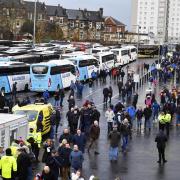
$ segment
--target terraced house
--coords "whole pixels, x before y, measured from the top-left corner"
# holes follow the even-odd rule
[[[93,41],[102,40],[104,35],[104,26],[103,9],[101,8],[96,11],[90,11],[86,9],[82,10],[80,9],[76,10],[72,9],[66,9],[59,5],[55,6],[47,5],[38,1],[37,4],[37,15],[36,20],[37,24],[40,22],[45,22],[54,23],[58,25],[58,27],[62,29],[64,39],[80,41]],[[14,37],[20,34],[20,30],[24,23],[28,20],[33,22],[34,16],[34,2],[19,0],[0,0],[0,38],[9,39],[10,36]],[[7,36],[7,31],[9,32],[9,36]]]

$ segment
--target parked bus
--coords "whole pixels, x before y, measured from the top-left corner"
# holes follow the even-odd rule
[[[116,66],[119,66],[127,64],[130,62],[130,58],[128,49],[124,47],[122,48],[115,48],[110,50],[110,52],[113,52],[117,57],[117,59]]]
[[[66,59],[75,57],[83,55],[88,55],[88,54],[82,51],[75,51],[77,52],[70,53],[66,53],[61,55],[61,59]]]
[[[110,69],[115,66],[116,58],[116,57],[113,52],[102,52],[104,53],[99,53],[95,55],[94,55],[98,60],[100,64],[100,69]]]
[[[129,51],[130,61],[134,61],[137,60],[137,48],[134,46],[126,46],[125,49],[126,47]]]
[[[110,48],[108,47],[99,47],[95,48],[92,48],[92,54],[95,54],[103,52],[109,52]]]
[[[0,90],[6,93],[11,93],[12,91],[13,85],[16,81],[17,83],[17,91],[23,91],[23,90],[27,91],[29,89],[29,85],[30,75],[29,77],[30,71],[30,65],[24,63],[18,62],[0,62]]]
[[[76,74],[75,67],[72,62],[71,62],[67,60],[52,60],[50,61],[45,63],[33,64],[31,65],[30,70],[30,90],[32,91],[43,92],[46,90],[53,92],[57,90],[58,86],[59,86],[60,89],[67,88],[70,86],[72,80],[74,83],[76,80]]]
[[[96,73],[97,76],[99,69],[99,63],[98,61],[94,56],[90,55],[80,55],[82,56],[78,56],[73,58],[68,59],[76,66],[77,78],[79,79],[77,80],[84,81],[88,79],[92,78],[92,73]]]

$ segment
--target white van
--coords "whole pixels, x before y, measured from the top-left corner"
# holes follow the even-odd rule
[[[125,49],[126,47],[129,51],[130,59],[130,61],[134,61],[137,60],[137,48],[134,46],[126,46]]]

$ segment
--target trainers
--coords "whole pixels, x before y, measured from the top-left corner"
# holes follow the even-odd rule
[[[163,162],[163,163],[167,163],[167,160],[166,160],[164,161]]]
[[[159,162],[158,160],[157,163],[161,164],[160,160]]]

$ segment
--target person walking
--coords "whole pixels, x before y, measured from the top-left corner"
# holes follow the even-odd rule
[[[77,134],[75,134],[73,140],[73,144],[76,145],[74,144],[78,145],[80,151],[83,153],[85,152],[86,138],[85,134],[80,131],[82,130],[78,129],[77,132]]]
[[[58,88],[55,92],[54,97],[54,101],[55,101],[54,105],[57,109],[58,108],[60,104],[59,105],[60,97],[59,90]]]
[[[111,104],[110,106],[106,112],[105,111],[105,116],[107,120],[108,130],[108,134],[112,131],[113,127],[113,123],[115,115],[113,110],[113,106]]]
[[[122,146],[122,150],[125,154],[127,150],[128,141],[128,137],[130,134],[131,128],[129,122],[127,118],[125,118],[122,122],[121,127],[121,131],[120,129],[122,136],[122,143],[123,141]]]
[[[63,107],[63,102],[65,95],[64,89],[60,89],[59,91],[60,101],[60,107]]]
[[[113,95],[113,90],[111,86],[109,86],[109,87],[108,91],[109,90],[108,94],[109,100],[109,104],[111,104],[111,100]]]
[[[47,139],[47,140],[44,144],[44,151],[43,155],[42,160],[43,163],[47,163],[48,158],[51,156],[51,153],[54,148],[54,147],[53,143],[51,139]]]
[[[100,135],[100,128],[98,122],[99,121],[94,121],[94,123],[90,128],[90,143],[88,147],[88,152],[89,154],[91,147],[92,149],[93,144],[95,146],[94,149],[95,149],[94,154],[97,155],[99,154],[99,151],[98,153],[96,149],[97,147],[97,141]]]
[[[165,115],[165,120],[164,118],[165,122],[166,132],[167,137],[169,137],[169,133],[171,120],[171,115],[169,111],[167,111]]]
[[[29,180],[31,178],[32,180],[32,169],[31,160],[25,149],[23,147],[18,149],[17,165],[17,174],[18,180]]]
[[[56,109],[55,118],[55,130],[57,136],[58,129],[61,119],[60,109],[58,108]]]
[[[161,111],[158,117],[159,123],[159,130],[160,128],[163,132],[165,128],[165,114],[162,110],[162,113]]]
[[[14,84],[13,82],[12,91],[12,99],[14,102],[15,103],[16,103],[17,95],[16,97],[17,93],[17,82],[15,82]]]
[[[72,107],[73,109],[75,105],[75,101],[74,96],[70,96],[71,97],[67,100],[68,102],[68,106],[70,111]]]
[[[117,161],[118,159],[118,148],[120,140],[120,132],[117,131],[117,126],[114,126],[112,131],[110,132],[109,136],[110,142],[109,157],[109,158],[111,162],[113,161]]]
[[[164,164],[165,163],[168,161],[165,159],[165,150],[167,139],[167,137],[161,129],[160,130],[155,139],[156,144],[157,142],[157,147],[159,155],[159,160],[156,162],[161,164],[161,162],[162,160]]]
[[[141,131],[142,120],[143,116],[143,112],[142,107],[138,107],[140,108],[136,111],[137,125],[137,130],[140,131]]]
[[[81,170],[82,169],[82,165],[84,160],[83,154],[79,149],[77,145],[74,145],[73,150],[70,155],[70,157],[71,167],[72,167],[74,171]]]
[[[54,175],[52,171],[51,171],[49,166],[46,166],[43,168],[42,175],[40,178],[43,180],[57,180],[56,176],[55,178],[55,173]]]
[[[109,90],[106,86],[103,90],[104,100],[103,99],[104,106],[108,107],[107,106],[107,103],[109,95]]]
[[[149,128],[149,133],[151,130],[151,123],[152,111],[151,106],[150,108],[147,104],[146,107],[145,107],[143,112],[145,120],[144,127],[144,131],[146,131],[146,128]]]
[[[122,90],[123,84],[122,80],[119,80],[117,84],[119,92],[119,97],[121,97]]]

